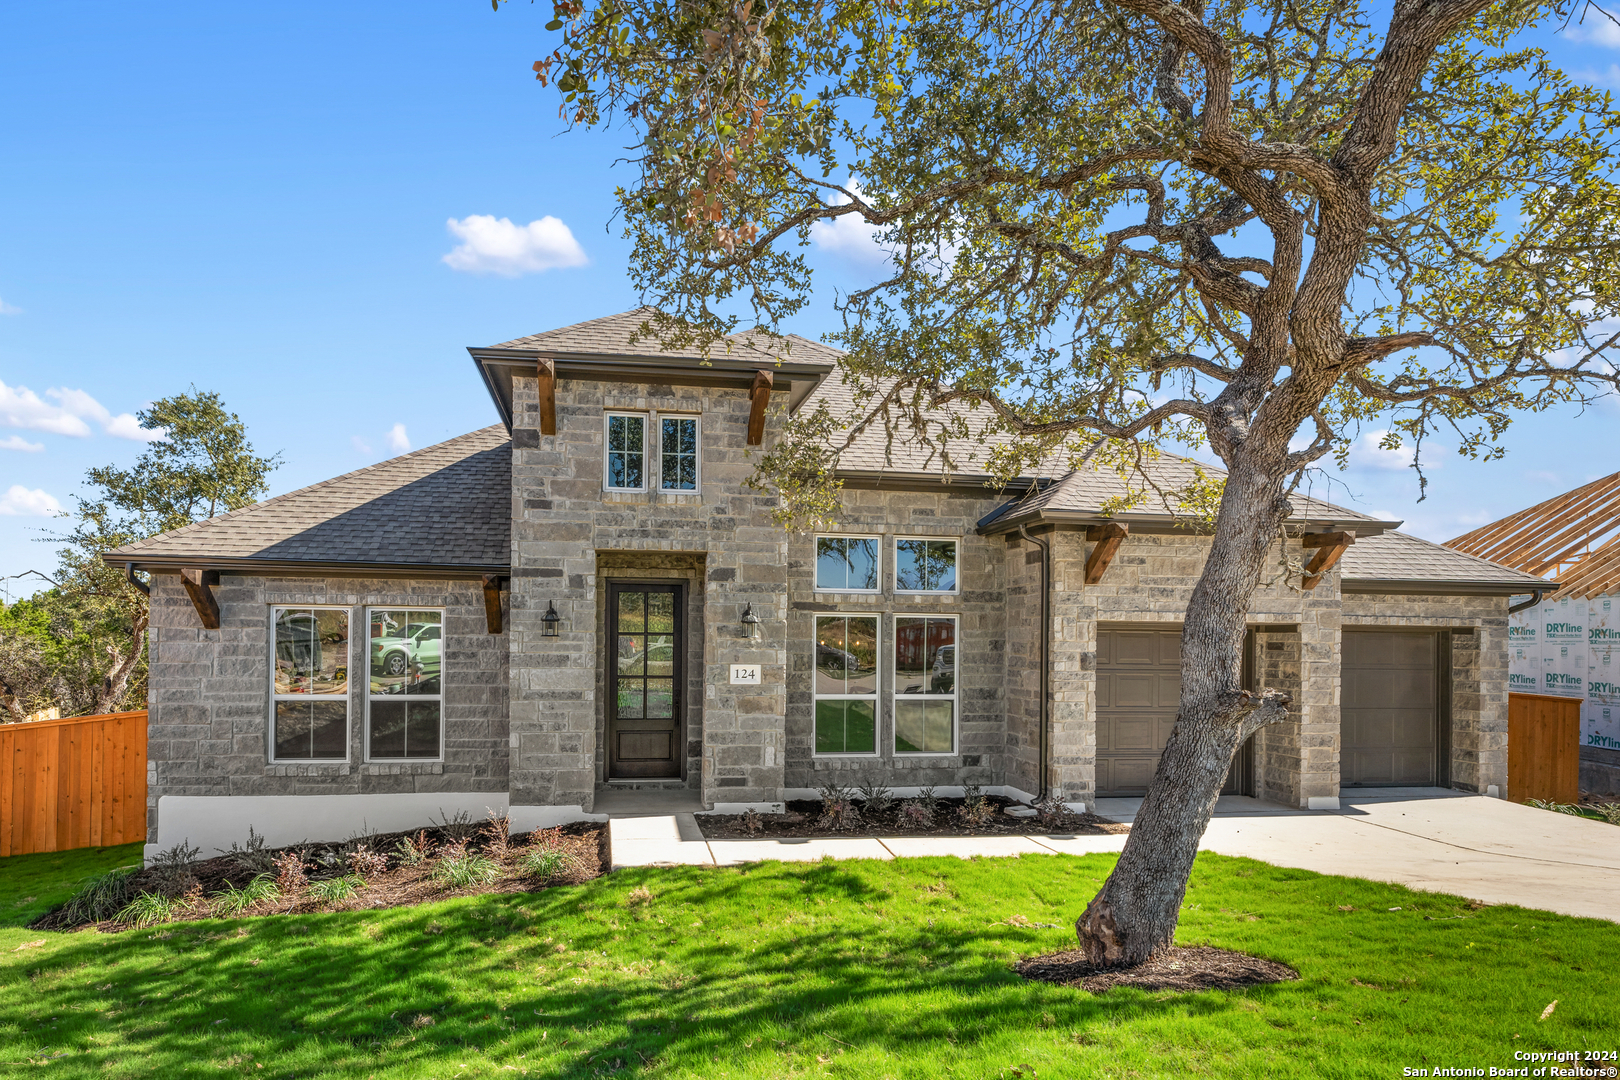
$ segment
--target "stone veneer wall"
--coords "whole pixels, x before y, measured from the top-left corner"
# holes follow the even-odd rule
[[[815,591],[815,537],[796,533],[788,542],[786,585],[792,602],[787,621],[788,663],[786,788],[803,792],[834,780],[849,785],[876,779],[895,787],[1001,784],[1006,733],[1004,683],[1007,673],[1005,662],[1004,540],[976,533],[977,522],[1002,502],[983,487],[965,485],[955,490],[907,491],[846,488],[837,528],[822,535],[876,535],[882,537],[881,595]],[[880,678],[878,752],[876,756],[815,756],[813,726],[814,615],[833,612],[879,614]],[[894,617],[934,613],[959,615],[957,661],[959,736],[957,754],[897,755],[893,747]],[[930,595],[895,592],[894,542],[905,537],[958,539],[958,593]]]
[[[205,630],[176,574],[152,576],[149,637],[148,838],[157,837],[159,799],[170,796],[374,795],[449,792],[500,792],[508,791],[507,637],[487,633],[481,584],[475,581],[338,578],[277,578],[224,574],[214,592],[221,609],[221,629]],[[271,606],[301,604],[350,607],[350,672],[369,670],[366,606],[443,607],[444,761],[429,763],[369,763],[364,760],[365,679],[351,678],[348,761],[272,764],[269,753]],[[361,821],[340,825],[345,834]]]
[[[1054,545],[1054,633],[1052,783],[1065,802],[1090,804],[1095,798],[1096,635],[1099,624],[1180,624],[1206,557],[1208,537],[1189,534],[1139,534],[1127,538],[1098,585],[1084,584],[1085,559],[1090,548],[1081,530],[1060,530],[1048,535]],[[1254,595],[1248,621],[1252,624],[1297,626],[1297,669],[1287,687],[1296,697],[1289,721],[1263,736],[1256,752],[1256,788],[1274,800],[1305,807],[1313,799],[1336,799],[1338,788],[1338,572],[1333,570],[1311,594],[1303,594],[1281,582],[1281,547]],[[1304,556],[1297,542],[1288,542],[1290,558]]]
[[[1372,627],[1451,629],[1451,679],[1450,786],[1483,794],[1492,785],[1507,798],[1507,681],[1508,675],[1507,614],[1510,598],[1502,596],[1446,596],[1352,593],[1343,596],[1344,628]]]
[[[1002,762],[1002,783],[1033,796],[1039,794],[1040,720],[1040,590],[1042,586],[1041,550],[1014,534],[999,538],[1004,548],[998,555],[1004,562],[1005,598],[1005,640],[1003,690],[1006,724]]]
[[[780,800],[783,781],[787,595],[786,535],[770,518],[775,500],[744,485],[756,462],[745,441],[749,396],[741,389],[560,379],[556,388],[557,436],[539,434],[537,380],[520,376],[514,380],[511,726],[517,741],[510,786],[513,805],[592,808],[598,775],[598,683],[603,635],[598,630],[599,554],[703,553],[705,578],[696,594],[707,617],[702,627],[702,753],[698,784],[705,803],[771,803]],[[700,418],[700,490],[696,494],[604,492],[604,411],[693,414]],[[731,687],[728,676],[730,663],[760,664],[762,686]],[[543,638],[541,618],[552,601],[564,620],[561,637]],[[758,641],[743,640],[740,617],[750,602],[762,622]],[[777,391],[766,436],[777,427],[786,392]]]

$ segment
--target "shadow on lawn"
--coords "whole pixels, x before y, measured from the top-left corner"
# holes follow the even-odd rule
[[[72,1045],[112,1024],[122,1041],[104,1054],[191,1065],[251,1053],[274,1076],[276,1067],[399,1068],[477,1051],[550,1074],[586,1074],[614,1063],[735,1061],[746,1055],[838,1053],[834,1044],[909,1056],[921,1041],[971,1048],[990,1035],[1043,1023],[1069,1030],[1172,1010],[1180,1016],[1218,1015],[1236,1007],[1228,995],[1094,997],[1025,982],[1009,967],[1016,956],[1051,948],[1052,934],[993,923],[972,864],[853,869],[830,863],[721,870],[623,871],[582,886],[463,900],[421,908],[193,923],[111,936],[81,935],[41,959],[33,1000],[59,1023],[31,1028],[34,1044]],[[1023,902],[1041,904],[1039,893],[1077,897],[1099,883],[1107,864],[1031,860],[1020,882]],[[101,986],[76,972],[110,967]],[[1247,992],[1259,1000],[1291,989],[1267,986]],[[650,886],[654,899],[637,905],[629,893]],[[960,900],[946,879],[973,896]]]

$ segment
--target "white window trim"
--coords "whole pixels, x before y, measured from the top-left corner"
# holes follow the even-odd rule
[[[814,535],[812,542],[812,573],[813,591],[821,593],[860,596],[872,596],[881,595],[884,577],[882,535],[873,534],[819,533]],[[875,555],[878,563],[877,570],[877,587],[870,589],[842,588],[824,588],[816,584],[819,560],[819,542],[823,539],[861,540],[874,540]]]
[[[431,764],[444,762],[447,729],[445,683],[446,647],[445,622],[446,609],[441,607],[391,604],[368,605],[364,610],[365,640],[365,665],[364,702],[362,712],[363,734],[362,760],[366,763],[387,764]],[[438,695],[415,695],[415,700],[438,700],[440,707],[440,753],[434,757],[401,757],[395,758],[373,757],[370,746],[370,712],[372,701],[370,674],[370,642],[371,616],[374,611],[413,611],[438,613],[440,617],[440,691]],[[411,700],[412,695],[403,695],[397,699],[390,695],[384,695],[391,700]]]
[[[602,482],[603,490],[607,492],[634,493],[646,493],[649,489],[648,485],[650,468],[648,448],[649,430],[652,426],[650,413],[627,410],[606,410],[603,417],[603,431]],[[641,487],[612,487],[609,482],[610,474],[609,463],[610,443],[609,430],[610,420],[614,417],[631,417],[644,420],[642,453],[643,457],[642,483]]]
[[[890,714],[891,738],[890,742],[894,757],[919,757],[938,758],[960,756],[961,700],[961,636],[962,618],[959,612],[944,612],[920,611],[915,613],[894,613],[895,624],[890,626],[892,647],[898,647],[898,619],[950,619],[954,622],[953,642],[957,666],[953,679],[953,691],[950,695],[930,693],[912,694],[900,692],[898,686],[898,667],[890,688],[891,709]],[[925,701],[948,700],[953,703],[952,749],[947,751],[899,750],[897,744],[898,734],[897,705],[903,701]]]
[[[350,762],[353,731],[354,655],[354,607],[342,605],[300,604],[269,604],[268,648],[269,654],[269,705],[267,719],[267,763],[274,765],[346,764]],[[342,694],[278,694],[276,688],[276,613],[287,610],[298,611],[334,610],[346,612],[349,619],[349,633],[347,667],[349,672],[348,689]],[[281,700],[316,701],[343,700],[345,707],[344,749],[342,757],[320,758],[280,758],[276,756],[276,703]]]
[[[680,495],[701,495],[703,484],[703,428],[701,414],[673,412],[659,412],[653,414],[650,434],[654,447],[654,456],[657,462],[658,488],[659,494]],[[690,489],[664,487],[662,440],[662,421],[666,419],[693,421],[696,426],[695,449],[695,486]]]
[[[882,642],[883,613],[878,611],[836,611],[832,612],[817,612],[812,615],[810,644],[812,660],[811,683],[812,687],[811,738],[812,757],[824,759],[880,759],[882,755],[881,731],[883,720],[881,707],[883,680],[882,658],[884,654]],[[820,694],[816,690],[815,653],[819,640],[817,624],[821,618],[873,618],[876,628],[874,686],[874,693],[870,695],[832,694]],[[871,701],[873,707],[874,729],[874,749],[870,752],[822,752],[816,749],[816,706],[821,700],[860,701]]]
[[[896,535],[891,546],[891,556],[893,560],[895,587],[895,595],[912,596],[946,596],[957,595],[961,592],[962,574],[961,556],[962,552],[962,542],[960,537],[925,535]],[[913,541],[942,542],[949,542],[955,545],[956,550],[955,577],[955,586],[947,590],[907,589],[901,587],[898,566],[898,544]]]

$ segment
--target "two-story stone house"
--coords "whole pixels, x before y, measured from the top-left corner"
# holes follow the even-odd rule
[[[276,843],[408,827],[461,811],[509,810],[519,830],[589,816],[600,792],[619,785],[678,788],[709,810],[778,807],[832,780],[953,793],[967,784],[1029,800],[1051,792],[1072,805],[1144,790],[1176,712],[1179,620],[1209,543],[1161,506],[1105,517],[1100,508],[1125,489],[1113,472],[1053,472],[995,490],[967,464],[867,431],[842,455],[843,511],[834,531],[792,535],[772,522],[773,497],[746,483],[790,411],[848,401],[832,349],[806,340],[743,337],[710,358],[631,343],[645,315],[631,312],[470,351],[500,419],[494,426],[115,551],[108,561],[150,575],[149,852],[181,841],[221,847],[255,827]],[[1392,531],[1396,525],[1303,497],[1251,613],[1249,678],[1294,692],[1291,721],[1259,733],[1242,752],[1227,789],[1301,807],[1335,807],[1342,785],[1435,785],[1506,794],[1507,606],[1537,579]],[[1191,463],[1164,458],[1157,480],[1168,489],[1191,477]]]

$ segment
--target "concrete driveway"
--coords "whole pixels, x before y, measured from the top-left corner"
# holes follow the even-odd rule
[[[1456,894],[1494,904],[1506,903],[1620,922],[1620,827],[1481,796],[1433,788],[1344,790],[1338,811],[1299,811],[1243,797],[1222,797],[1201,845],[1203,849],[1309,870],[1399,883],[1418,889]],[[1101,799],[1096,813],[1129,822],[1141,801]]]

